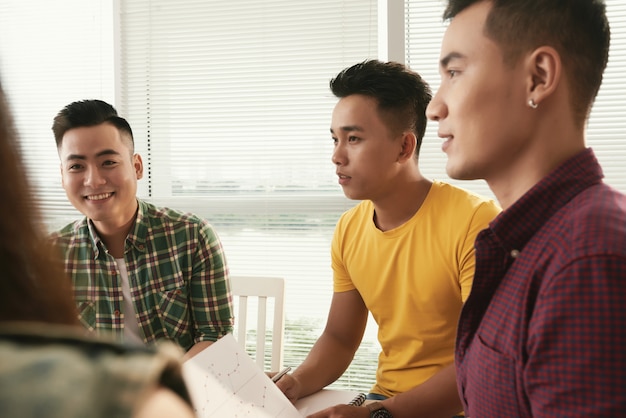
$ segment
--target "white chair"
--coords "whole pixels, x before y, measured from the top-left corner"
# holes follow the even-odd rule
[[[284,320],[284,296],[285,290],[284,279],[279,277],[235,276],[230,276],[231,288],[235,304],[238,309],[235,323],[236,339],[250,355],[247,339],[248,326],[248,319],[252,317],[252,313],[248,314],[248,303],[253,306],[255,299],[258,306],[256,316],[256,341],[254,355],[257,365],[266,371],[278,371],[282,369],[283,355]],[[273,299],[273,315],[271,339],[270,370],[266,370],[265,366],[266,352],[266,330],[267,324],[268,298]]]

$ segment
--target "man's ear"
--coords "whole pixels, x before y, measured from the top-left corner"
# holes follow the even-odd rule
[[[133,157],[133,163],[135,170],[137,180],[142,179],[143,175],[143,164],[141,156],[138,154],[134,154]]]
[[[413,158],[415,151],[417,141],[416,137],[414,133],[409,131],[407,131],[402,134],[402,146],[400,154],[398,157],[399,162],[409,159]]]
[[[529,75],[528,80],[528,92],[527,90],[528,99],[538,105],[544,100],[555,92],[562,80],[562,63],[560,55],[553,47],[545,46],[541,46],[533,51],[526,59],[526,67]]]

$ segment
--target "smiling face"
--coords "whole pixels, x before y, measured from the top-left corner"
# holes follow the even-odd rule
[[[59,152],[61,162],[62,184],[70,201],[74,207],[94,222],[96,226],[101,225],[108,229],[120,227],[127,224],[135,215],[137,204],[136,198],[137,182],[142,176],[142,162],[139,155],[133,155],[129,143],[122,138],[119,131],[111,124],[106,123],[95,126],[74,128],[65,133]]]
[[[390,193],[394,186],[393,180],[400,169],[398,159],[403,150],[402,135],[395,136],[380,116],[376,99],[358,94],[354,94],[340,99],[333,112],[331,126],[331,132],[334,143],[334,148],[332,160],[336,167],[337,174],[345,195],[349,198],[359,200],[367,199],[375,201]]]
[[[445,139],[442,148],[448,157],[446,169],[449,176],[456,179],[490,179],[500,178],[514,172],[517,161],[527,150],[531,126],[529,115],[532,110],[527,106],[529,77],[524,73],[523,58],[518,64],[505,64],[501,48],[484,34],[485,21],[492,3],[484,1],[471,6],[454,17],[446,31],[442,44],[440,60],[441,86],[427,108],[427,117],[439,123],[439,136]]]

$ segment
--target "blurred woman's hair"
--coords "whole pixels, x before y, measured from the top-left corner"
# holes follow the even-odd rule
[[[22,158],[18,138],[8,100],[0,82],[0,195],[2,199],[0,206],[0,321],[33,321],[66,324],[78,324],[75,305],[72,294],[71,283],[64,271],[61,259],[47,239],[47,232],[27,178],[25,165]]]

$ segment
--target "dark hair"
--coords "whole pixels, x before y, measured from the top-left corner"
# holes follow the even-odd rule
[[[416,136],[417,140],[415,154],[417,159],[426,127],[427,119],[425,113],[427,107],[432,97],[430,87],[419,75],[400,63],[392,62],[383,62],[376,60],[367,60],[342,70],[330,83],[330,88],[335,97],[342,98],[355,94],[361,94],[377,99],[379,109],[389,122],[392,129],[400,131],[411,130]]]
[[[63,108],[55,117],[53,122],[52,129],[55,137],[57,148],[61,147],[64,134],[69,130],[76,128],[83,127],[97,126],[103,123],[109,123],[117,128],[123,136],[128,137],[130,142],[131,150],[134,150],[134,144],[132,130],[128,122],[123,118],[119,116],[117,110],[111,105],[101,100],[83,100],[71,103]]]
[[[58,253],[50,244],[38,208],[35,204],[29,183],[24,172],[16,131],[4,91],[0,84],[0,176],[3,180],[0,184],[0,194],[2,198],[0,209],[0,321],[33,321],[66,324],[78,324],[76,308],[72,296],[71,281],[66,275]]]
[[[491,1],[492,7],[485,25],[485,34],[502,48],[506,62],[513,64],[525,53],[546,44],[556,49],[562,59],[564,71],[572,92],[572,107],[576,116],[586,119],[602,82],[603,73],[607,65],[610,41],[610,29],[606,14],[606,8],[603,0],[449,0],[443,16],[444,20],[451,19],[468,7],[482,1]]]

